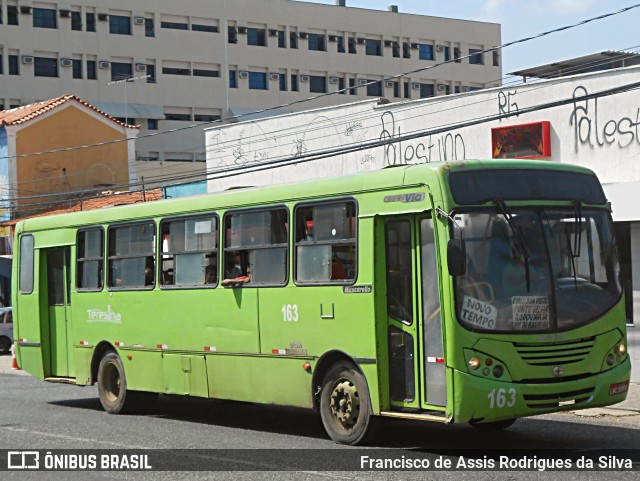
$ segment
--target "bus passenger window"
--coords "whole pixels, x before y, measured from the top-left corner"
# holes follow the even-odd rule
[[[161,221],[161,228],[162,248],[161,282],[164,287],[211,287],[217,285],[218,265],[218,218],[214,215],[203,216]]]
[[[155,252],[155,224],[151,222],[110,227],[108,231],[108,287],[117,289],[138,288],[152,288],[154,284]]]
[[[78,291],[89,290],[101,290],[103,285],[104,253],[104,233],[102,228],[82,230],[78,232],[76,249],[77,255],[76,286]]]
[[[241,284],[262,285],[286,285],[288,268],[288,210],[280,207],[274,209],[233,213],[228,214],[225,218],[224,275],[223,286],[236,286]]]
[[[301,283],[327,284],[336,283],[342,284],[352,282],[356,277],[356,255],[357,251],[356,234],[357,219],[355,201],[336,202],[311,205],[307,204],[297,207],[295,215],[296,237],[296,282]]]

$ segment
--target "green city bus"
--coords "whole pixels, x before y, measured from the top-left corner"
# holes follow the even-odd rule
[[[365,438],[373,416],[442,422],[469,423],[480,428],[506,428],[519,417],[614,404],[626,399],[630,373],[625,324],[626,316],[610,208],[596,175],[586,168],[541,161],[479,160],[394,167],[345,177],[258,188],[235,189],[221,193],[24,220],[16,224],[13,299],[19,366],[39,379],[85,385],[97,384],[101,403],[109,414],[144,408],[162,394],[317,408],[329,436],[338,443],[357,444]]]

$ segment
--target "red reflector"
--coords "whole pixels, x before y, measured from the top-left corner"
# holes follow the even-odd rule
[[[436,357],[436,363],[443,363],[445,362],[444,358]]]
[[[629,383],[629,381],[626,381],[618,383],[612,384],[611,383],[609,391],[609,395],[615,395],[623,393],[628,391]]]

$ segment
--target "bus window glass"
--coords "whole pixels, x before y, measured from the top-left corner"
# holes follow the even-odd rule
[[[287,279],[288,265],[288,212],[286,208],[274,208],[276,209],[233,213],[225,215],[224,280],[238,279],[242,283],[253,285],[284,285]]]
[[[548,332],[567,330],[593,321],[613,307],[620,297],[619,268],[608,215],[604,210],[582,209],[577,216],[574,208],[514,209],[510,212],[510,219],[499,211],[456,214],[456,221],[463,227],[467,254],[467,273],[455,278],[457,313],[461,323],[473,331]]]
[[[102,229],[79,230],[77,240],[77,280],[76,284],[78,291],[89,290],[102,290],[103,270],[104,261],[103,257],[104,245],[104,234]]]
[[[21,237],[20,246],[20,276],[19,281],[20,293],[27,294],[33,292],[34,280],[34,239],[32,235],[25,235]]]
[[[308,283],[335,283],[344,284],[353,282],[356,278],[356,234],[357,222],[355,201],[328,203],[301,206],[296,209],[296,281],[301,284]]]
[[[161,285],[166,286],[184,287],[205,286],[213,286],[217,284],[218,221],[214,215],[166,221],[161,222],[162,254],[162,262]]]
[[[109,229],[108,268],[108,286],[115,289],[142,288],[152,288],[154,284],[155,260],[155,226],[153,222],[143,223],[112,227]]]
[[[402,220],[398,221],[391,221],[386,224],[386,254],[387,304],[388,316],[409,325],[413,323],[412,314],[413,310],[412,293],[412,265],[411,226],[409,221]]]

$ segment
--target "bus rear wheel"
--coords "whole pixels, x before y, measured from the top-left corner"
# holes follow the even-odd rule
[[[346,363],[340,363],[333,366],[326,374],[323,379],[320,403],[320,413],[325,430],[334,441],[341,444],[355,445],[363,441],[369,427],[371,414],[371,406],[369,393],[365,377],[351,365]]]
[[[128,390],[126,380],[124,369],[121,359],[115,351],[110,350],[105,353],[100,362],[98,369],[97,381],[100,401],[105,411],[111,414],[116,414],[136,411],[151,406],[157,399],[157,394],[153,393],[140,392]]]

